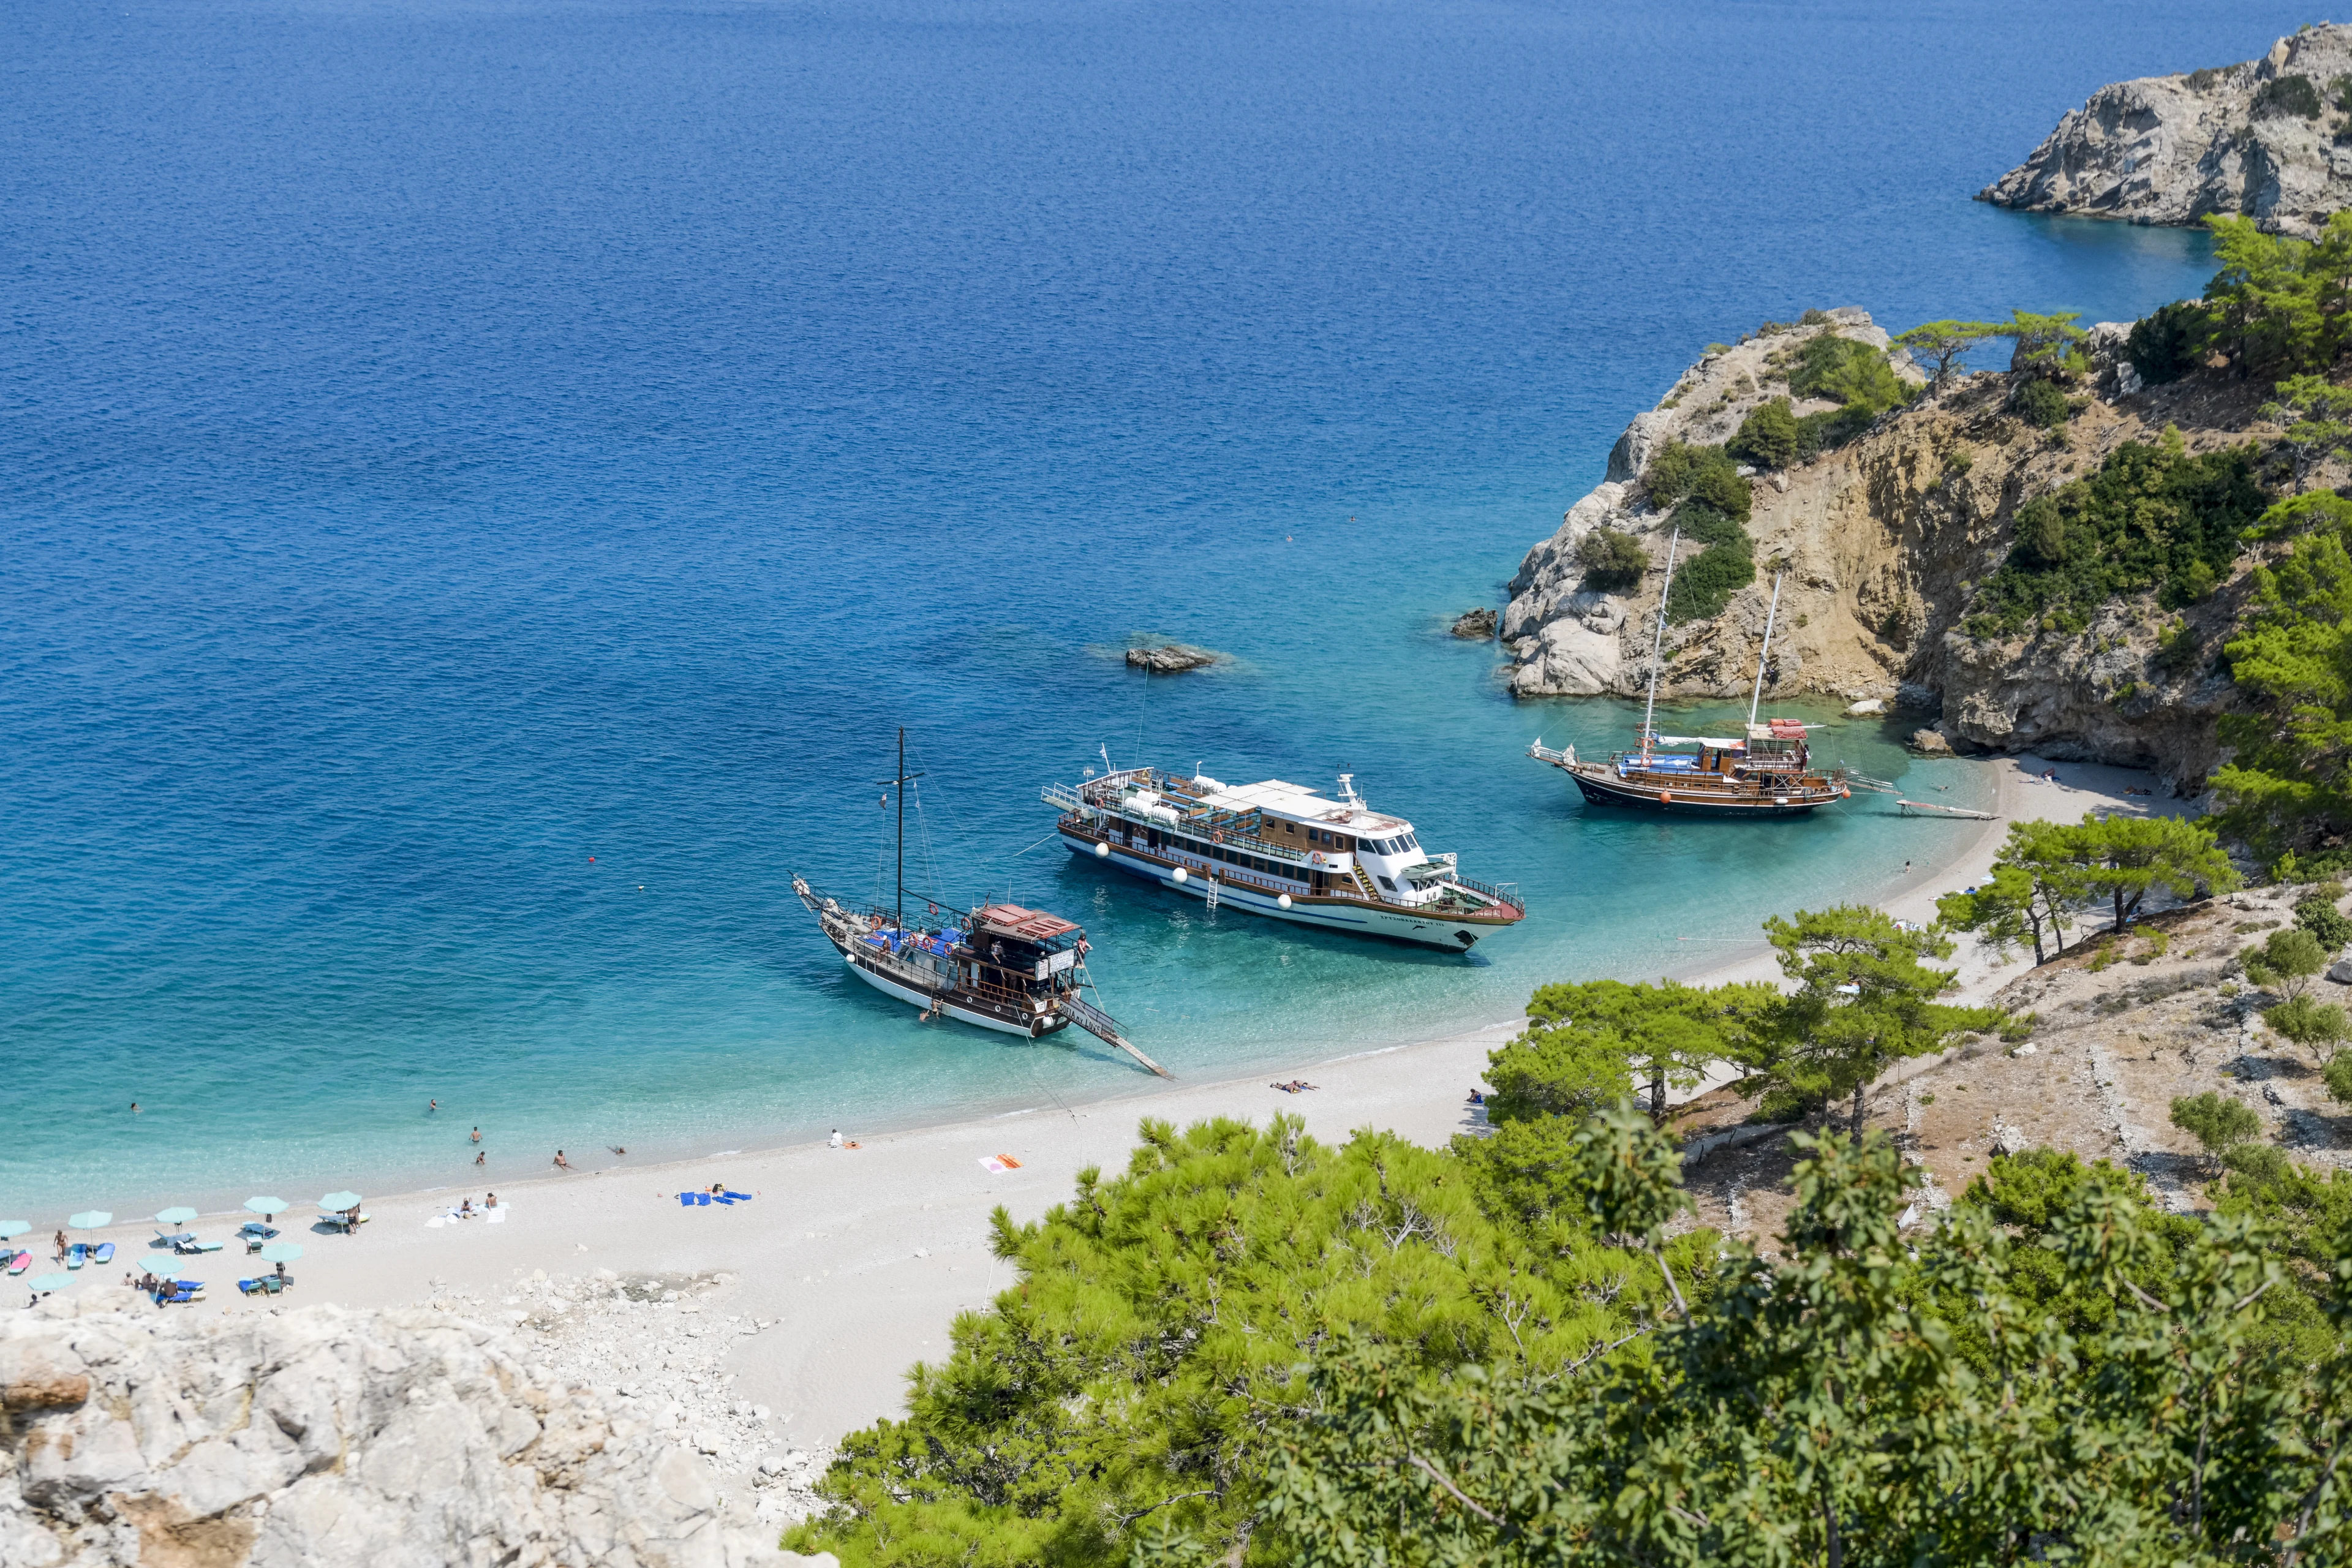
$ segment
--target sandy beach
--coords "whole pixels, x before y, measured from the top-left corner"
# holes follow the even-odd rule
[[[1140,1119],[1300,1117],[1312,1135],[1337,1142],[1367,1126],[1433,1145],[1479,1123],[1466,1093],[1521,1021],[1505,1018],[1440,1039],[1321,1060],[1234,1081],[1162,1084],[1142,1078],[1132,1096],[877,1135],[843,1129],[857,1148],[790,1147],[536,1179],[502,1186],[500,1220],[444,1218],[464,1190],[368,1197],[369,1221],[356,1237],[312,1233],[310,1203],[285,1215],[285,1236],[305,1246],[294,1292],[277,1299],[241,1299],[233,1281],[264,1267],[239,1249],[177,1260],[174,1272],[209,1281],[210,1300],[184,1312],[258,1312],[323,1301],[360,1306],[441,1303],[521,1321],[532,1276],[720,1275],[707,1310],[752,1321],[722,1359],[727,1374],[700,1391],[715,1403],[765,1406],[777,1447],[819,1447],[899,1407],[905,1371],[917,1361],[944,1354],[956,1314],[984,1306],[1009,1278],[986,1247],[987,1215],[1001,1203],[1019,1220],[1033,1219],[1066,1196],[1083,1166],[1123,1166]],[[2187,804],[2125,793],[2152,785],[2147,773],[2021,756],[1983,763],[1997,774],[1995,822],[1924,821],[1909,875],[1891,866],[1879,904],[1900,918],[1931,920],[1936,897],[1981,879],[2012,819],[2079,819],[2095,806],[2183,813]],[[1965,989],[1980,994],[2021,972],[2018,958],[1998,966],[1969,944],[1960,953]],[[1771,977],[1776,973],[1762,942],[1693,978]],[[681,1206],[677,1194],[719,1183],[753,1197],[733,1205]],[[154,1226],[142,1223],[77,1237],[111,1240],[139,1258]],[[208,1239],[225,1238],[247,1215],[206,1215],[189,1227]],[[1318,1085],[1311,1093],[1278,1093],[1267,1081],[1297,1077]],[[75,1289],[94,1289],[120,1277],[121,1258]],[[21,1238],[46,1259],[46,1232]]]

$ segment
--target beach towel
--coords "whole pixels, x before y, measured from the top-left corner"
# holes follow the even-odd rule
[[[754,1195],[730,1190],[723,1194],[725,1199],[737,1202],[743,1201],[749,1201]]]
[[[977,1163],[992,1173],[999,1173],[1021,1168],[1021,1162],[1010,1155],[1000,1154],[991,1156],[980,1157]]]
[[[507,1219],[508,1205],[500,1205],[482,1211],[488,1224],[501,1224]]]

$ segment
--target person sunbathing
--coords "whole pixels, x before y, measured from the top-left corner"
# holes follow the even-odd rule
[[[567,1171],[572,1169],[563,1151],[559,1149],[554,1155],[553,1165],[557,1168]]]
[[[474,1216],[475,1211],[471,1204],[470,1197],[468,1196],[461,1202],[461,1206],[457,1214],[459,1218],[469,1218]]]

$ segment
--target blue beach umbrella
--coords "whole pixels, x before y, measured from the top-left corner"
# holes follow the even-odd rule
[[[320,1201],[320,1205],[323,1210],[341,1211],[357,1207],[362,1201],[361,1194],[346,1191],[339,1191],[325,1194]]]
[[[36,1293],[47,1293],[66,1288],[75,1283],[80,1276],[68,1273],[53,1273],[33,1278],[26,1283]]]
[[[182,1226],[197,1217],[199,1211],[193,1207],[181,1205],[170,1207],[158,1212],[152,1216],[156,1221],[167,1226]]]
[[[6,1239],[23,1234],[31,1228],[30,1223],[23,1220],[0,1220],[0,1239]]]
[[[103,1228],[112,1223],[113,1215],[110,1211],[83,1211],[70,1216],[67,1222],[69,1228],[89,1229]]]
[[[301,1245],[289,1242],[269,1244],[262,1248],[259,1255],[264,1260],[273,1263],[289,1263],[297,1260],[302,1257],[304,1249]]]
[[[272,1196],[254,1196],[246,1201],[243,1206],[247,1210],[267,1216],[272,1216],[284,1211],[291,1205],[285,1200]]]

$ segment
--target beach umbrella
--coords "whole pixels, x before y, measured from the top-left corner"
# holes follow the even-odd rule
[[[79,1275],[68,1273],[51,1273],[31,1279],[27,1283],[29,1288],[37,1293],[47,1293],[70,1286],[79,1279]]]
[[[259,1256],[266,1261],[273,1263],[289,1263],[297,1260],[304,1254],[302,1245],[288,1242],[268,1244],[261,1249]]]
[[[110,1211],[83,1211],[70,1216],[67,1222],[69,1228],[92,1229],[102,1228],[111,1224],[114,1217]]]
[[[153,1217],[156,1221],[168,1226],[181,1226],[197,1217],[199,1211],[184,1205],[169,1207],[155,1214]]]
[[[333,1211],[341,1211],[356,1207],[362,1202],[361,1194],[346,1191],[340,1191],[325,1194],[320,1201],[320,1208]]]
[[[24,1233],[31,1228],[29,1222],[21,1220],[0,1221],[0,1239],[9,1238]]]
[[[247,1210],[267,1216],[271,1216],[282,1212],[290,1206],[285,1200],[272,1196],[255,1196],[247,1200],[243,1206]]]

